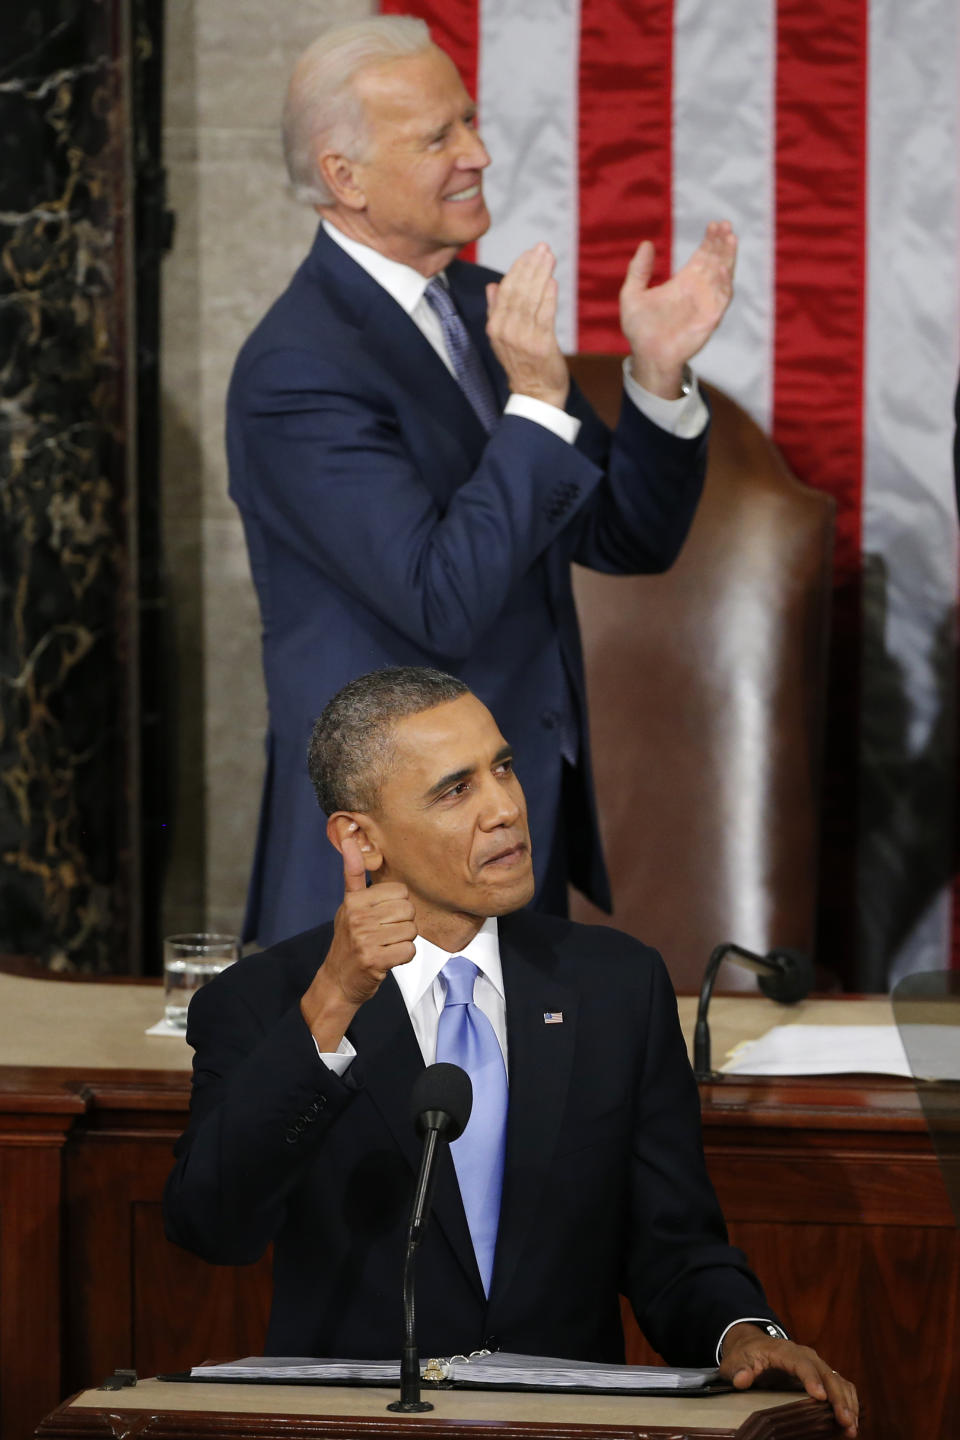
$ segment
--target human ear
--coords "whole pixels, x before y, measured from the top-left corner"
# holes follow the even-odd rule
[[[319,172],[337,202],[347,208],[358,211],[364,209],[367,203],[366,196],[357,174],[355,162],[344,156],[330,152],[326,152],[319,157],[318,164]]]
[[[371,818],[362,812],[346,812],[340,811],[333,814],[328,818],[326,828],[327,837],[336,850],[342,854],[344,837],[353,837],[359,845],[368,872],[375,872],[383,865],[383,856],[373,830]]]

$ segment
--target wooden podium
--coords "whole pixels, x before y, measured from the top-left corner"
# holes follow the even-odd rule
[[[828,1404],[766,1391],[703,1398],[560,1395],[455,1390],[430,1392],[435,1409],[422,1415],[394,1416],[385,1408],[398,1392],[387,1389],[174,1383],[148,1380],[131,1389],[114,1392],[86,1390],[54,1411],[36,1429],[37,1440],[130,1440],[134,1437],[185,1440],[279,1440],[410,1440],[413,1434],[424,1440],[648,1440],[658,1437],[689,1440],[817,1440],[840,1435]]]
[[[0,1333],[0,1437],[23,1440],[66,1395],[99,1383],[118,1366],[149,1375],[185,1370],[203,1356],[249,1355],[263,1350],[271,1285],[269,1259],[238,1269],[208,1266],[164,1239],[160,1201],[176,1138],[186,1123],[191,1053],[182,1039],[143,1036],[163,1007],[158,986],[28,979],[0,973]],[[860,1388],[870,1440],[908,1440],[960,1436],[960,1239],[913,1083],[879,1076],[772,1080],[726,1078],[701,1088],[706,1159],[734,1241],[746,1251],[791,1335],[816,1347]],[[782,1020],[783,1011],[764,998],[717,998],[711,1012],[715,1053]],[[832,1009],[840,1022],[874,1021],[888,1001],[806,1001],[791,1014],[817,1020]],[[627,1327],[627,1358],[636,1364],[653,1361],[631,1320]],[[680,999],[681,1019],[689,1030],[696,1002]],[[99,1396],[109,1414],[131,1398]],[[380,1434],[393,1423],[385,1413],[376,1421]]]

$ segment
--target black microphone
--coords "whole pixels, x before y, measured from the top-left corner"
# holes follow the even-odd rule
[[[814,971],[811,961],[805,953],[789,949],[774,949],[766,955],[759,955],[731,942],[716,947],[709,958],[701,988],[694,1035],[694,1074],[698,1081],[714,1078],[711,1068],[710,1041],[707,1013],[716,975],[721,963],[728,958],[745,968],[752,970],[759,975],[759,987],[766,996],[782,1004],[793,1004],[806,997],[814,983]]]
[[[472,1086],[469,1075],[457,1065],[441,1062],[428,1067],[418,1076],[411,1093],[411,1110],[414,1124],[424,1143],[408,1228],[403,1274],[403,1341],[401,1359],[401,1397],[387,1406],[388,1410],[400,1412],[420,1412],[434,1409],[433,1404],[420,1399],[420,1371],[415,1329],[414,1283],[415,1257],[431,1207],[437,1145],[441,1139],[449,1143],[460,1136],[468,1123],[472,1107]]]

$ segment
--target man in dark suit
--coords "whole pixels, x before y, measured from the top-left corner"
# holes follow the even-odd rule
[[[829,1397],[848,1436],[856,1433],[856,1393],[814,1353],[785,1339],[743,1254],[731,1248],[702,1157],[698,1100],[668,979],[658,954],[623,934],[524,911],[534,887],[525,803],[509,748],[487,708],[454,677],[410,668],[374,672],[345,686],[316,723],[310,768],[334,847],[342,857],[345,892],[334,922],[238,962],[198,993],[190,1008],[187,1039],[196,1050],[191,1115],[165,1195],[167,1234],[213,1263],[250,1263],[274,1244],[274,1295],[266,1351],[286,1355],[385,1357],[397,1354],[403,1239],[420,1148],[408,1109],[411,1084],[470,1014],[475,1108],[462,1138],[441,1155],[434,1210],[418,1258],[417,1339],[425,1356],[486,1348],[603,1361],[623,1360],[618,1294],[626,1294],[649,1341],[672,1364],[715,1364],[742,1389],[769,1367],[791,1372],[818,1398]],[[470,973],[468,995],[452,993],[465,966]]]
[[[269,715],[266,780],[244,936],[266,945],[321,921],[338,903],[340,879],[310,793],[303,759],[312,723],[332,694],[355,675],[382,664],[437,664],[464,677],[512,737],[522,767],[538,857],[538,906],[565,914],[567,879],[609,910],[610,896],[594,812],[580,640],[571,587],[571,561],[609,572],[658,571],[671,565],[685,538],[701,490],[708,412],[685,366],[718,324],[730,298],[736,243],[728,223],[712,224],[694,258],[666,284],[649,287],[654,248],[646,241],[636,252],[621,294],[622,325],[629,347],[622,416],[611,434],[572,385],[554,333],[557,293],[552,252],[543,244],[522,255],[504,277],[458,259],[458,250],[489,228],[481,181],[489,159],[474,126],[475,108],[454,67],[419,20],[379,17],[330,33],[307,51],[293,74],[284,120],[288,165],[297,189],[323,217],[312,252],[240,352],[229,392],[227,432],[231,493],[242,514],[261,610]]]

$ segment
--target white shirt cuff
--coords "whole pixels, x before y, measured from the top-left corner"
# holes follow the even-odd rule
[[[675,400],[667,400],[648,391],[635,380],[630,372],[630,356],[623,361],[623,380],[625,393],[631,401],[645,416],[667,432],[681,438],[695,438],[703,432],[708,420],[708,412],[694,376],[692,382],[688,393]]]
[[[319,1059],[325,1064],[330,1071],[339,1076],[343,1076],[356,1056],[355,1047],[344,1037],[341,1041],[336,1052],[321,1052],[315,1037],[313,1037]]]
[[[504,415],[513,415],[530,420],[541,425],[569,444],[575,443],[581,427],[580,420],[555,406],[528,395],[511,393],[504,408]]]
[[[790,1339],[780,1326],[764,1317],[743,1317],[730,1323],[722,1333],[717,1345],[716,1354],[716,1362],[718,1366],[721,1362],[723,1342],[729,1330],[738,1324],[746,1323],[753,1324],[763,1327],[768,1334],[773,1334],[785,1340]]]

